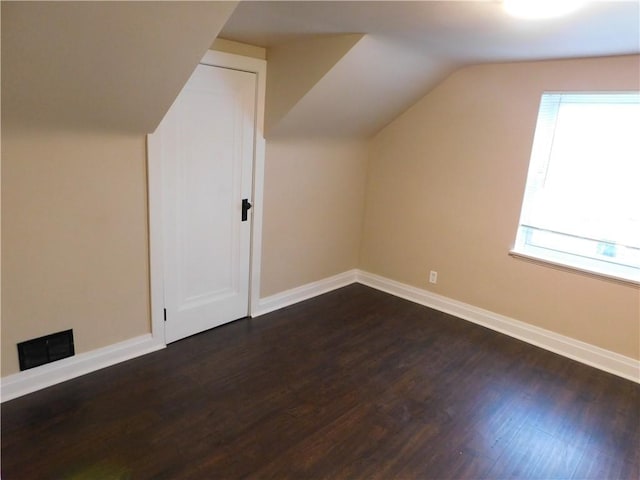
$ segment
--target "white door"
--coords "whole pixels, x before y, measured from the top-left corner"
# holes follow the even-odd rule
[[[164,280],[165,338],[168,343],[248,315],[250,257],[251,211],[246,208],[252,197],[252,191],[256,98],[256,74],[206,65],[199,65],[154,134],[153,138],[161,159],[162,176],[163,274]]]

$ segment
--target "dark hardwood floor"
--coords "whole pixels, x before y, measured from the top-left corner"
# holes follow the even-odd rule
[[[241,320],[175,343],[163,350],[2,404],[2,479],[49,479],[443,479],[482,478],[555,479],[638,479],[640,475],[640,386],[464,321],[357,284],[252,320]]]

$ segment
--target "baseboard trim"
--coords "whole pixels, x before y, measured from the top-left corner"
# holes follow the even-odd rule
[[[21,396],[121,362],[165,348],[164,343],[154,340],[151,334],[147,334],[91,351],[4,377],[0,381],[1,403]]]
[[[355,269],[260,299],[257,311],[251,313],[254,318],[354,283],[359,283],[407,300],[441,311],[488,328],[640,384],[640,361],[595,346],[590,344],[440,295],[367,272]],[[165,344],[147,334],[35,368],[0,378],[0,402],[4,402],[21,396],[121,362],[165,348]]]
[[[363,271],[357,271],[356,278],[358,283],[380,290],[393,295],[440,311],[488,328],[607,372],[635,382],[640,383],[640,361],[633,359],[599,347],[480,308],[421,289]]]
[[[354,269],[317,281],[310,283],[267,297],[261,298],[258,303],[258,307],[257,311],[251,313],[252,317],[257,317],[291,305],[320,295],[356,282],[358,271]]]

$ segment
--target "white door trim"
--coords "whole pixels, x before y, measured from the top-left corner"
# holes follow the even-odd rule
[[[207,65],[240,70],[256,74],[257,79],[255,136],[253,166],[253,193],[250,271],[249,304],[249,315],[258,310],[260,295],[260,270],[261,262],[264,168],[265,151],[264,128],[264,114],[266,79],[266,61],[258,59],[209,50],[199,63]],[[159,152],[160,146],[154,138],[147,135],[147,162],[149,217],[150,279],[152,337],[166,345],[164,314],[163,244],[162,171]]]

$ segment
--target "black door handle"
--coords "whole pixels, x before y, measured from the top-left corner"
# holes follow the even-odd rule
[[[242,217],[241,219],[243,222],[248,220],[248,211],[251,207],[252,209],[252,204],[247,200],[249,199],[243,199],[242,202]]]

